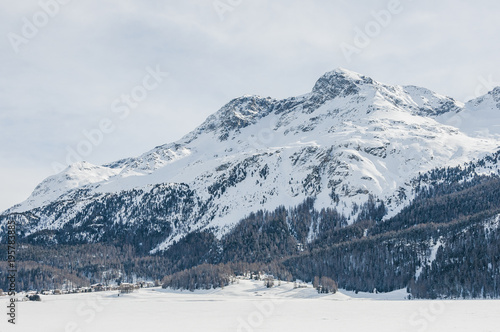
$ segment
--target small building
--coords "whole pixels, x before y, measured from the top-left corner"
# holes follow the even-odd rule
[[[95,284],[91,285],[91,288],[93,292],[97,292],[104,291],[105,289],[105,287],[100,283]]]
[[[121,285],[120,283],[119,289],[120,293],[125,294],[133,292],[135,288],[136,288],[134,284],[126,283],[122,283]]]

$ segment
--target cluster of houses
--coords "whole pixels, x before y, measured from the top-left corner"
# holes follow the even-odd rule
[[[160,286],[161,284],[159,280],[154,281],[156,282],[148,281],[142,281],[134,283],[122,283],[119,285],[105,285],[101,283],[97,283],[92,285],[88,287],[79,287],[71,289],[63,289],[47,290],[43,290],[39,292],[33,291],[26,292],[26,296],[37,295],[37,294],[48,295],[59,295],[66,294],[87,293],[93,292],[112,291],[119,291],[119,293],[130,293],[137,289],[144,288],[148,288]]]
[[[242,280],[243,279],[258,280],[263,281],[265,286],[268,288],[275,286],[275,282],[277,282],[277,286],[281,286],[281,280],[276,278],[272,275],[260,271],[256,273],[248,272],[241,276],[237,276],[236,279]],[[235,282],[231,279],[231,283]]]
[[[236,279],[243,279],[258,280],[263,281],[265,286],[268,288],[270,288],[276,285],[276,280],[279,287],[281,284],[281,280],[276,278],[272,275],[262,272],[258,271],[260,272],[256,273],[248,272],[241,276],[237,276]],[[310,287],[307,283],[299,280],[297,280],[293,282],[294,289],[301,288],[306,288]]]
[[[268,274],[261,271],[257,272],[251,272],[249,271],[241,275],[236,276],[236,279],[245,280],[243,279],[252,280],[264,280],[269,277],[274,279],[274,277],[273,276]]]

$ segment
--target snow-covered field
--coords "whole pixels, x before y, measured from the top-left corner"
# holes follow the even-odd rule
[[[406,295],[403,290],[387,294],[355,294],[343,291],[333,295],[319,295],[311,288],[293,289],[293,283],[284,283],[271,289],[266,289],[261,282],[240,280],[240,282],[223,289],[197,292],[164,290],[160,288],[142,289],[135,293],[118,296],[117,292],[43,296],[41,302],[18,302],[17,315],[17,325],[7,324],[7,297],[2,297],[0,301],[4,311],[0,324],[0,331],[29,331],[46,332],[69,331],[76,332],[93,331],[245,331],[385,331],[500,331],[500,300],[455,300],[449,301],[403,300]]]

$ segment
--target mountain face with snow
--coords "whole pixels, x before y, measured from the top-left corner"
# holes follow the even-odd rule
[[[205,120],[199,127],[176,142],[159,146],[138,157],[125,159],[99,166],[84,162],[76,163],[39,184],[28,199],[2,213],[0,220],[3,241],[8,219],[16,219],[21,236],[34,243],[89,243],[116,240],[130,241],[147,252],[165,250],[176,241],[195,231],[206,229],[220,237],[228,232],[244,217],[255,211],[297,206],[308,198],[314,198],[314,208],[334,208],[351,223],[358,218],[360,205],[375,197],[387,207],[386,219],[394,216],[413,200],[415,195],[415,177],[439,167],[453,167],[486,157],[500,148],[500,87],[483,96],[464,104],[421,87],[387,85],[341,68],[322,75],[308,94],[281,100],[251,96],[244,96],[231,101]],[[496,166],[480,170],[481,174],[497,173]],[[316,237],[312,229],[310,240]]]

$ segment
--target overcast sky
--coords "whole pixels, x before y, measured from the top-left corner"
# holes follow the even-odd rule
[[[325,72],[341,67],[362,73],[384,83],[420,85],[462,101],[486,92],[500,82],[499,1],[402,1],[284,0],[180,0],[174,1],[134,0],[11,0],[0,2],[0,137],[0,211],[26,199],[37,184],[54,173],[54,165],[65,165],[68,154],[79,147],[86,155],[81,158],[97,165],[140,154],[156,146],[176,140],[197,126],[209,115],[233,98],[246,94],[284,98],[309,92],[317,79]],[[97,135],[89,149],[84,131],[95,133],[97,129],[103,132],[102,139]],[[121,96],[132,93],[136,96],[127,103]]]

